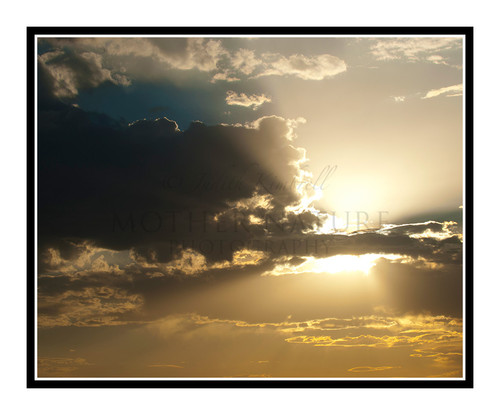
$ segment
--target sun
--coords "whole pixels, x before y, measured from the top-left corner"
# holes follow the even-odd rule
[[[304,261],[300,264],[295,266],[288,263],[280,264],[276,265],[274,269],[265,273],[264,275],[274,275],[276,276],[290,274],[317,273],[326,274],[337,274],[345,272],[359,272],[366,276],[370,275],[370,270],[375,266],[377,261],[382,258],[390,260],[400,259],[401,255],[388,254],[390,255],[372,254],[365,254],[363,255],[337,255],[325,258],[303,257]]]

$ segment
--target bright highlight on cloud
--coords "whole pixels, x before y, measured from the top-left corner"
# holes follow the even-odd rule
[[[324,258],[304,257],[301,264],[295,266],[289,263],[279,264],[271,271],[266,272],[262,275],[280,276],[278,275],[289,275],[305,273],[320,273],[335,274],[345,272],[361,272],[367,276],[370,270],[376,263],[376,261],[382,258],[393,260],[402,259],[401,255],[388,255],[366,254],[357,256],[353,255],[340,255]]]
[[[254,76],[256,77],[269,76],[273,75],[278,76],[284,76],[288,75],[297,77],[304,80],[321,80],[332,77],[346,71],[347,67],[344,61],[335,56],[326,54],[314,56],[306,56],[299,54],[287,57],[277,54],[266,54],[264,57],[264,70]]]
[[[387,38],[371,41],[372,45],[370,47],[371,54],[378,60],[384,61],[405,60],[410,62],[427,61],[435,63],[443,63],[444,59],[440,54],[455,50],[460,49],[462,42],[461,38],[430,37],[424,38],[417,37],[399,38],[395,37],[393,38]]]
[[[249,95],[242,93],[239,94],[233,91],[227,91],[226,98],[226,103],[229,105],[233,105],[246,107],[250,107],[255,110],[263,104],[267,102],[271,102],[271,98],[270,98],[264,94],[258,95],[255,94]]]
[[[445,87],[428,91],[424,97],[422,97],[422,99],[426,99],[433,98],[438,96],[443,95],[446,97],[449,97],[462,96],[463,92],[463,86],[462,84],[452,85],[454,86]]]

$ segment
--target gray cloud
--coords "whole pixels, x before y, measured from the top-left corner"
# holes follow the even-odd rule
[[[197,121],[184,131],[180,130],[175,122],[165,118],[149,121],[141,120],[128,125],[121,124],[103,115],[90,113],[63,104],[57,111],[41,109],[39,116],[39,190],[39,224],[42,249],[58,248],[62,262],[73,257],[73,252],[89,242],[95,246],[115,251],[134,249],[137,256],[148,261],[168,262],[181,255],[183,240],[221,239],[231,241],[235,239],[248,240],[256,234],[264,235],[265,230],[251,222],[251,218],[262,221],[263,214],[272,214],[275,220],[297,218],[308,229],[317,218],[307,212],[297,213],[286,210],[299,204],[305,190],[298,190],[298,181],[308,178],[303,169],[304,150],[293,145],[293,131],[296,121],[270,116],[246,125],[221,125],[209,126]],[[232,259],[232,250],[226,248],[203,253],[209,261]],[[178,240],[181,246],[173,246],[170,240]],[[42,268],[51,262],[40,263]]]
[[[243,49],[230,50],[225,47],[222,40],[201,38],[47,38],[41,40],[42,44],[50,46],[49,50],[39,55],[39,60],[53,77],[56,83],[55,95],[61,98],[73,98],[82,90],[99,86],[105,82],[126,86],[137,80],[166,79],[176,76],[172,72],[196,70],[202,73],[207,73],[212,82],[221,81],[232,82],[244,79],[268,76],[293,76],[305,80],[319,80],[332,77],[346,71],[347,67],[344,61],[332,55],[326,54],[308,56],[300,54],[286,56],[274,53],[257,53],[253,50]]]
[[[54,81],[54,95],[60,98],[75,97],[79,91],[96,87],[105,82],[110,82],[114,84],[127,86],[130,85],[130,81],[124,73],[113,71],[103,66],[103,57],[97,53],[91,52],[84,52],[78,53],[68,50],[55,50],[44,54],[39,57],[39,62],[50,74]]]

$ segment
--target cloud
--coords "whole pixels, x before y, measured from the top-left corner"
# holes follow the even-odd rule
[[[394,96],[392,97],[394,101],[399,103],[400,102],[404,102],[406,98],[405,96]]]
[[[184,39],[172,38],[165,42],[160,39],[134,38],[76,38],[70,39],[54,38],[52,39],[42,39],[41,42],[49,45],[53,48],[39,56],[39,61],[52,76],[55,80],[55,95],[60,98],[73,98],[82,90],[96,87],[106,82],[110,82],[117,85],[128,86],[134,81],[141,80],[163,78],[169,74],[164,69],[181,71],[196,70],[203,72],[212,72],[216,69],[219,62],[228,53],[222,46],[221,41],[209,39],[193,38]]]
[[[262,274],[275,276],[308,273],[328,273],[333,274],[345,272],[360,272],[367,274],[377,261],[383,258],[391,260],[401,260],[403,257],[396,255],[388,255],[366,254],[357,256],[353,255],[338,255],[317,259],[313,257],[302,257],[303,261],[297,265],[291,264],[287,262],[277,264],[273,270]]]
[[[38,357],[38,376],[42,377],[65,376],[70,376],[72,372],[74,372],[83,367],[91,365],[86,359],[82,358],[49,357]]]
[[[114,72],[103,66],[103,57],[93,52],[86,52],[76,53],[71,51],[55,50],[44,54],[39,57],[39,62],[50,74],[54,81],[54,88],[53,92],[56,97],[63,98],[73,97],[77,95],[79,91],[96,87],[103,83],[108,82],[118,85],[126,86],[130,85],[130,80],[124,73]]]
[[[374,339],[385,346],[404,343],[425,343],[431,341],[446,341],[461,338],[462,326],[461,319],[453,318],[440,315],[421,315],[405,314],[401,316],[384,313],[345,318],[328,317],[303,321],[255,322],[208,317],[193,313],[171,315],[149,323],[148,327],[153,330],[158,330],[167,336],[183,331],[191,331],[201,326],[220,325],[236,327],[243,329],[248,328],[270,329],[285,335],[294,332],[313,334],[283,339],[292,343],[296,341],[311,343],[328,343],[337,342],[342,345],[350,339],[356,339],[352,344],[365,344],[358,340]],[[365,332],[371,330],[370,336],[350,337],[344,337],[344,333]],[[317,336],[316,331],[335,333],[330,335],[322,334]],[[376,333],[390,333],[390,335],[377,336]],[[397,336],[401,337],[398,341]]]
[[[257,57],[254,51],[246,49],[239,49],[232,55],[231,60],[231,65],[234,70],[239,71],[246,75],[250,75],[259,66],[263,64],[262,60]]]
[[[188,247],[183,249],[177,257],[171,261],[166,263],[151,261],[142,256],[132,249],[130,252],[130,256],[133,262],[126,265],[126,271],[133,271],[142,272],[145,276],[150,277],[179,276],[185,277],[186,276],[198,277],[208,273],[210,270],[221,270],[228,269],[237,270],[246,266],[257,266],[269,256],[265,252],[252,250],[244,248],[240,250],[233,250],[231,261],[226,260],[213,263],[207,263],[206,257],[198,251]]]
[[[38,264],[38,269],[41,274],[57,275],[63,273],[73,273],[77,276],[88,270],[93,271],[103,271],[117,273],[122,272],[117,264],[110,266],[105,259],[105,257],[110,261],[116,260],[113,256],[118,253],[116,251],[95,247],[90,241],[74,241],[61,239],[57,244],[40,253]]]
[[[363,366],[347,367],[345,372],[376,372],[394,369],[404,369],[410,360],[425,359],[421,364],[456,370],[461,368],[462,350],[462,321],[440,316],[407,315],[400,317],[371,315],[358,318],[344,319],[329,318],[308,321],[269,323],[261,322],[251,323],[244,321],[219,319],[193,314],[169,316],[149,324],[147,330],[156,334],[170,343],[174,338],[181,342],[186,341],[193,342],[195,338],[217,337],[222,345],[227,338],[235,339],[250,335],[257,336],[262,343],[270,339],[287,344],[294,348],[295,357],[302,347],[324,347],[329,349],[327,353],[337,353],[335,351],[356,349],[356,356],[362,356],[364,352],[369,350],[370,355],[387,356],[385,350],[398,348],[398,361],[406,365]],[[303,334],[289,338],[289,327],[294,325],[301,330]],[[265,360],[257,363],[265,362],[272,371],[274,362]],[[284,350],[282,345],[278,350]]]
[[[49,72],[55,81],[53,92],[59,98],[71,99],[78,95],[80,91],[96,87],[107,82],[123,86],[127,86],[136,81],[144,81],[174,79],[179,82],[178,72],[195,70],[210,77],[211,81],[235,82],[240,80],[265,76],[293,76],[306,80],[320,80],[332,77],[346,70],[345,61],[328,54],[306,56],[299,54],[287,56],[274,53],[258,53],[253,50],[243,48],[228,50],[220,39],[190,38],[41,38],[39,44],[44,46],[43,50],[47,50],[39,55],[40,64]]]
[[[167,39],[153,38],[75,38],[69,39],[57,38],[44,40],[55,47],[65,51],[71,50],[80,52],[89,50],[108,58],[110,64],[116,64],[116,60],[111,58],[125,58],[129,57],[140,58],[147,58],[153,61],[167,66],[172,69],[185,70],[195,69],[205,72],[215,70],[219,61],[228,53],[220,40],[200,38],[171,38]]]
[[[67,237],[75,244],[90,241],[99,248],[117,251],[134,248],[139,256],[161,262],[168,262],[179,258],[181,248],[171,248],[170,239],[165,239],[164,231],[169,232],[172,239],[185,240],[184,235],[199,241],[207,239],[207,231],[225,238],[248,240],[253,235],[246,230],[252,229],[263,234],[264,230],[249,222],[249,217],[261,218],[265,212],[274,212],[276,216],[295,215],[285,212],[285,208],[300,203],[302,196],[296,183],[303,178],[304,150],[293,145],[295,121],[273,116],[264,117],[244,126],[216,125],[211,127],[197,121],[184,131],[180,131],[176,123],[165,118],[123,125],[103,115],[94,114],[69,106],[63,106],[57,111],[40,111],[39,140],[40,164],[39,185],[42,190],[39,203],[41,247],[52,246]],[[204,255],[210,260],[231,260],[233,254],[226,251],[218,254]],[[267,197],[269,206],[251,205],[250,200]],[[224,227],[237,227],[237,232],[223,232]]]
[[[229,71],[225,70],[225,71],[214,74],[210,82],[215,83],[216,81],[220,81],[233,82],[240,81],[240,78],[237,77],[229,74]]]
[[[297,219],[302,216],[287,216],[281,208],[274,207],[273,195],[265,192],[259,196],[238,199],[223,206],[219,213],[207,215],[193,210],[164,213],[162,228],[156,232],[149,232],[157,219],[146,206],[140,211],[148,214],[131,216],[119,214],[119,220],[110,215],[111,224],[116,226],[115,232],[108,234],[105,227],[93,230],[91,224],[100,215],[86,208],[87,215],[76,215],[77,220],[89,220],[89,224],[80,228],[72,215],[80,206],[71,207],[67,219],[63,214],[49,224],[51,232],[41,234],[39,269],[39,325],[44,327],[118,325],[148,321],[157,314],[173,310],[175,297],[186,290],[203,290],[209,282],[215,286],[246,275],[275,275],[280,277],[262,279],[261,293],[277,291],[272,280],[283,280],[282,290],[294,282],[293,277],[298,275],[311,282],[311,290],[302,290],[301,294],[314,308],[354,314],[382,304],[398,313],[413,312],[429,312],[460,316],[462,292],[462,241],[458,226],[451,222],[440,223],[431,221],[417,224],[385,225],[381,230],[342,234],[315,234]],[[323,294],[314,290],[314,274],[330,280],[333,292],[323,299]],[[356,300],[346,304],[341,298],[353,295],[344,287],[346,275],[359,286]],[[290,303],[271,296],[267,301],[294,315],[296,311]],[[376,296],[362,297],[366,281],[376,281],[380,289]],[[202,298],[195,301],[197,309],[213,310],[214,305]],[[261,314],[273,314],[263,299]],[[283,328],[291,332],[300,330],[298,326],[290,324]],[[69,202],[65,197],[56,206],[60,208]],[[249,219],[254,213],[260,220],[256,222]],[[75,180],[73,170],[69,170],[71,179]],[[187,300],[184,306],[188,310],[191,302]],[[233,298],[239,298],[242,293],[236,292]],[[82,228],[79,238],[74,233]],[[198,196],[196,203],[206,200]],[[40,216],[40,224],[48,218]],[[65,226],[57,228],[61,219]],[[331,321],[327,324],[341,324]]]
[[[264,94],[258,95],[254,94],[249,96],[244,93],[239,94],[233,91],[227,91],[226,97],[226,101],[227,105],[234,105],[246,107],[251,107],[255,110],[263,104],[267,102],[271,102],[271,98]]]
[[[330,78],[346,71],[347,67],[345,61],[333,55],[328,54],[312,55],[295,54],[287,56],[277,53],[263,53],[258,57],[253,50],[240,49],[233,54],[228,64],[220,67],[220,72],[216,73],[211,81],[222,80],[231,82],[246,78],[252,79],[269,76],[285,76],[296,77],[303,80],[313,80],[317,81]]]
[[[396,317],[379,312],[385,315],[364,315],[357,319],[352,318],[338,319],[332,317],[321,320],[298,320],[293,323],[304,330],[299,335],[316,337],[316,343],[286,341],[293,336],[286,330],[286,319],[275,323],[264,320],[251,321],[234,319],[225,319],[194,313],[174,313],[134,328],[116,327],[111,330],[85,329],[92,332],[105,333],[102,338],[97,336],[86,351],[82,344],[77,351],[89,361],[79,362],[68,360],[52,364],[71,367],[71,375],[123,376],[129,374],[123,371],[123,359],[130,355],[129,344],[134,348],[138,338],[141,345],[147,345],[148,353],[136,356],[132,367],[136,375],[147,376],[245,376],[263,372],[275,377],[318,376],[389,376],[395,372],[389,370],[389,366],[398,369],[397,376],[414,376],[440,375],[454,371],[460,377],[462,347],[460,334],[462,329],[461,322],[438,316],[407,315]],[[76,341],[75,337],[64,333],[74,333],[75,329],[60,328],[56,330],[44,330],[41,336],[43,349],[57,339],[59,347],[65,349]],[[102,353],[102,346],[96,355],[95,344],[111,346],[111,354]],[[337,340],[336,346],[319,345],[321,336],[326,342]],[[65,376],[69,372],[53,371],[51,376]],[[376,346],[367,345],[367,339],[373,339],[369,344],[382,343]],[[157,358],[170,355],[170,359]]]
[[[370,52],[375,59],[383,61],[402,60],[411,62],[428,61],[435,63],[445,63],[442,54],[454,51],[461,50],[462,42],[461,38],[430,37],[422,38],[414,37],[409,38],[387,38],[371,41]]]
[[[347,70],[347,64],[341,59],[332,55],[326,54],[311,56],[307,56],[300,54],[291,55],[287,57],[279,54],[271,53],[263,54],[264,64],[264,69],[253,77],[273,76],[295,76],[304,80],[321,80],[333,77]]]
[[[345,348],[358,347],[383,348],[402,347],[410,346],[415,347],[423,345],[426,346],[431,345],[433,349],[437,345],[447,345],[452,344],[456,350],[461,350],[462,337],[462,333],[458,331],[443,330],[438,332],[433,331],[429,332],[418,333],[418,335],[408,332],[403,332],[397,335],[386,335],[380,336],[368,334],[363,334],[356,336],[348,336],[336,338],[331,336],[309,336],[303,335],[284,339],[289,343],[304,344],[309,344],[321,347],[341,347]],[[442,355],[439,354],[431,357],[438,358]],[[459,355],[462,354],[458,351],[453,353]],[[421,350],[417,348],[415,351]]]
[[[118,325],[126,324],[122,317],[139,310],[143,304],[143,300],[140,295],[134,294],[129,294],[124,290],[108,287],[87,287],[80,290],[76,289],[70,289],[60,294],[52,295],[39,294],[38,299],[38,327],[72,326],[87,327]]]
[[[422,97],[422,99],[426,99],[433,98],[438,96],[443,95],[446,97],[462,96],[463,94],[463,84],[452,85],[454,86],[445,87],[428,91],[424,97]]]
[[[370,251],[388,250],[388,252],[402,250],[413,251],[414,258],[402,257],[397,260],[387,260],[381,257],[372,264],[368,275],[352,269],[336,270],[326,266],[319,272],[294,273],[289,270],[308,262],[301,257],[287,255],[262,243],[259,250],[242,249],[233,253],[233,260],[208,261],[209,255],[188,249],[182,250],[179,258],[165,263],[152,256],[148,258],[139,257],[134,250],[107,255],[106,262],[120,268],[121,273],[111,270],[95,270],[94,261],[105,255],[96,252],[84,270],[68,271],[57,274],[41,275],[39,279],[39,303],[45,326],[58,325],[110,325],[138,323],[153,319],[166,313],[196,310],[210,315],[215,311],[231,317],[230,311],[236,308],[238,315],[254,318],[284,318],[291,314],[300,319],[308,318],[308,313],[333,313],[338,318],[359,315],[382,305],[395,313],[428,313],[461,316],[462,281],[461,266],[448,257],[453,251],[438,252],[450,242],[436,240],[429,252],[421,248],[422,242],[406,236],[397,237],[398,242],[408,240],[415,245],[409,250],[403,246],[382,243],[391,236],[381,235],[374,245],[361,246],[360,235],[351,235],[346,241],[331,239],[329,248],[354,252],[353,247]],[[320,329],[329,327],[342,328],[364,325],[389,327],[397,322],[382,318],[369,321],[353,320],[335,320],[310,322],[308,327]],[[277,293],[293,292],[297,284],[301,284],[300,303],[296,303],[295,296],[284,296]],[[254,308],[247,297],[249,292],[259,291],[259,308]],[[304,330],[289,318],[283,328],[291,332]],[[325,256],[324,247],[321,251],[309,253],[329,261],[337,261],[335,256]],[[247,277],[249,286],[239,284],[229,291],[223,288],[230,282],[244,281]],[[258,276],[274,273],[276,269],[283,271],[281,276],[264,278]],[[426,265],[430,261],[439,261],[439,267]],[[309,248],[315,246],[314,237],[310,235]],[[462,247],[458,239],[451,247]],[[378,289],[372,292],[369,287],[375,283]],[[109,299],[102,298],[109,287]],[[218,240],[212,236],[215,246],[220,246]],[[350,242],[342,248],[338,244]],[[215,290],[207,298],[208,290]],[[185,298],[180,304],[178,298]]]
[[[312,282],[299,293],[311,309],[358,315],[381,305],[389,306],[395,313],[424,312],[461,315],[462,242],[460,230],[450,223],[431,222],[386,226],[381,229],[351,233],[315,233],[325,220],[314,206],[315,196],[305,164],[307,158],[304,150],[295,145],[296,126],[301,122],[268,115],[245,125],[206,125],[198,121],[181,131],[175,121],[164,118],[126,123],[60,103],[52,92],[56,81],[44,65],[40,64],[38,134],[39,168],[38,179],[39,273],[39,325],[44,327],[143,324],[172,312],[199,310],[223,312],[221,303],[236,301],[242,316],[272,315],[275,320],[282,313],[306,316],[307,311],[297,307],[290,298],[277,297],[274,293],[291,290],[298,278]],[[260,309],[246,305],[247,291],[235,289],[230,296],[218,296],[216,305],[209,297],[188,296],[181,304],[177,299],[188,292],[198,293],[247,277],[256,279],[262,293]],[[338,265],[347,258],[357,260],[381,289],[376,294],[366,291],[365,281],[348,266]],[[334,264],[340,277],[329,282],[332,291],[318,290],[315,279],[331,275]],[[259,278],[280,269],[282,277]],[[297,330],[297,325],[287,324],[282,329]],[[358,287],[354,302],[351,287]]]
[[[438,64],[446,64],[446,62],[444,58],[442,56],[438,55],[432,55],[428,57],[427,56],[427,60],[433,63]]]
[[[401,368],[401,366],[379,366],[375,367],[369,366],[363,366],[359,367],[354,367],[347,370],[350,372],[360,373],[367,372],[372,372],[383,371],[393,369]]]

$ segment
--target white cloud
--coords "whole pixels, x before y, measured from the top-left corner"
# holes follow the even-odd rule
[[[436,64],[446,64],[445,60],[442,56],[438,55],[432,55],[428,57],[427,56],[427,60]]]
[[[378,39],[371,45],[370,50],[373,56],[378,60],[406,60],[415,62],[425,60],[437,63],[445,63],[444,58],[438,54],[440,52],[459,49],[462,46],[461,39],[455,38],[445,38],[432,37],[428,38],[392,38]]]
[[[235,105],[247,107],[251,107],[255,110],[256,109],[263,104],[267,102],[271,102],[271,98],[264,94],[258,95],[254,94],[249,96],[244,93],[239,94],[233,91],[227,91],[226,100],[227,105]]]
[[[458,84],[452,86],[440,88],[441,89],[436,89],[428,91],[424,97],[421,98],[423,99],[427,99],[436,97],[441,95],[445,95],[447,97],[461,96],[463,93],[463,86],[462,84]]]
[[[225,71],[217,73],[212,77],[211,83],[216,83],[214,82],[218,81],[234,82],[240,80],[240,78],[238,78],[229,74],[228,71]]]
[[[175,69],[187,70],[195,68],[201,71],[211,71],[216,69],[219,61],[227,52],[223,47],[220,41],[201,39],[193,39],[191,38],[187,40],[186,53],[179,59],[175,59],[172,55],[166,54],[161,54],[162,58],[172,65]]]
[[[336,56],[325,54],[313,56],[306,56],[299,54],[292,55],[288,57],[278,54],[264,54],[265,69],[261,72],[254,76],[257,77],[276,75],[281,76],[292,75],[305,80],[321,80],[332,77],[346,71],[347,67],[345,62]]]
[[[212,81],[222,80],[230,82],[239,80],[245,77],[257,78],[267,76],[294,76],[306,80],[321,80],[332,77],[347,70],[346,63],[338,57],[327,54],[307,56],[300,54],[295,54],[287,57],[277,53],[267,53],[257,56],[254,51],[246,49],[239,49],[231,56],[229,60],[221,61],[219,67],[219,72],[213,76]]]
[[[257,58],[254,51],[246,49],[238,49],[234,54],[231,59],[231,64],[233,68],[242,72],[243,74],[248,75],[252,73],[258,66],[262,64],[262,60]]]

